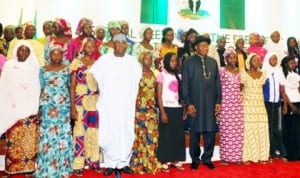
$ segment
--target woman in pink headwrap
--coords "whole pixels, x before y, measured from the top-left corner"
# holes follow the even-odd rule
[[[101,41],[97,40],[93,35],[93,23],[90,19],[84,18],[82,18],[79,22],[76,29],[76,34],[78,35],[76,38],[72,39],[69,45],[68,44],[67,58],[69,61],[73,61],[72,60],[80,55],[80,50],[82,46],[82,42],[84,39],[89,37],[95,39],[96,41],[96,49],[98,49],[100,47],[101,43]],[[98,50],[95,50],[95,51],[92,56],[92,59],[95,60],[99,58],[100,56],[100,54]]]
[[[249,54],[252,53],[258,54],[260,57],[260,59],[263,60],[267,52],[268,51],[264,48],[259,46],[260,40],[260,35],[257,33],[251,33],[249,36],[249,44],[250,46],[247,51],[248,51]],[[264,61],[260,61],[262,62]]]
[[[220,152],[221,164],[226,165],[230,162],[233,163],[241,163],[242,161],[243,138],[244,114],[242,105],[241,90],[241,75],[237,66],[237,54],[234,48],[227,48],[224,53],[224,58],[226,62],[226,66],[220,68],[219,72],[222,89],[222,109],[220,115],[219,123],[220,133]]]
[[[49,64],[50,64],[50,50],[52,47],[53,46],[60,46],[63,50],[64,48],[64,58],[63,62],[66,64],[70,63],[68,62],[70,61],[66,60],[66,53],[68,45],[72,37],[71,27],[70,25],[65,19],[61,18],[55,18],[52,25],[53,29],[53,35],[47,37],[47,41],[45,47],[45,59],[46,65]]]
[[[49,64],[50,64],[50,49],[54,46],[60,46],[64,51],[64,56],[63,63],[65,64],[69,64],[69,62],[70,61],[66,60],[66,55],[67,49],[72,37],[71,26],[69,22],[62,18],[55,18],[53,21],[52,26],[53,30],[53,34],[47,37],[47,39],[45,47],[45,61],[46,65]]]

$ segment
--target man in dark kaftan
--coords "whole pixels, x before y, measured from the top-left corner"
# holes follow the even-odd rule
[[[187,106],[188,116],[192,118],[191,121],[190,144],[190,155],[192,159],[191,169],[197,169],[200,162],[200,158],[201,150],[199,144],[200,136],[202,133],[204,140],[204,152],[201,157],[201,162],[210,169],[214,169],[215,167],[211,161],[213,155],[215,139],[215,132],[217,131],[216,122],[216,117],[219,113],[221,109],[221,90],[218,66],[215,59],[207,56],[208,50],[208,46],[210,43],[210,39],[203,36],[200,36],[195,39],[194,47],[197,53],[193,56],[184,61],[182,73],[183,89],[184,101]]]

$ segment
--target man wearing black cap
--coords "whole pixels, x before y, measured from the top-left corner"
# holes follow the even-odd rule
[[[215,139],[215,132],[217,131],[216,122],[216,117],[219,113],[221,109],[221,88],[218,67],[216,60],[211,57],[207,56],[210,42],[210,39],[203,36],[198,36],[193,46],[196,51],[196,54],[185,60],[183,65],[182,74],[184,102],[187,106],[188,113],[188,117],[191,117],[190,146],[190,155],[192,159],[191,169],[196,170],[200,163],[200,156],[201,150],[199,146],[200,134],[202,134],[204,139],[204,152],[201,157],[201,162],[210,169],[214,169],[215,167],[211,161],[213,155]]]

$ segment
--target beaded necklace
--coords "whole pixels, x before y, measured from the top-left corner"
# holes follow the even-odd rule
[[[210,74],[211,74],[209,71],[207,75],[206,70],[206,68],[204,58],[201,58],[203,71],[203,75],[206,80],[210,78]]]

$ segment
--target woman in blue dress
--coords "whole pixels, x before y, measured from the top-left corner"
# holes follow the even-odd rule
[[[63,48],[53,46],[50,51],[50,55],[51,63],[40,69],[41,96],[40,99],[40,112],[41,116],[40,133],[40,141],[38,149],[37,163],[35,177],[58,177],[63,178],[70,177],[72,170],[73,155],[72,144],[72,135],[70,123],[70,105],[69,88],[70,82],[69,69],[66,65],[62,63],[63,57]]]

